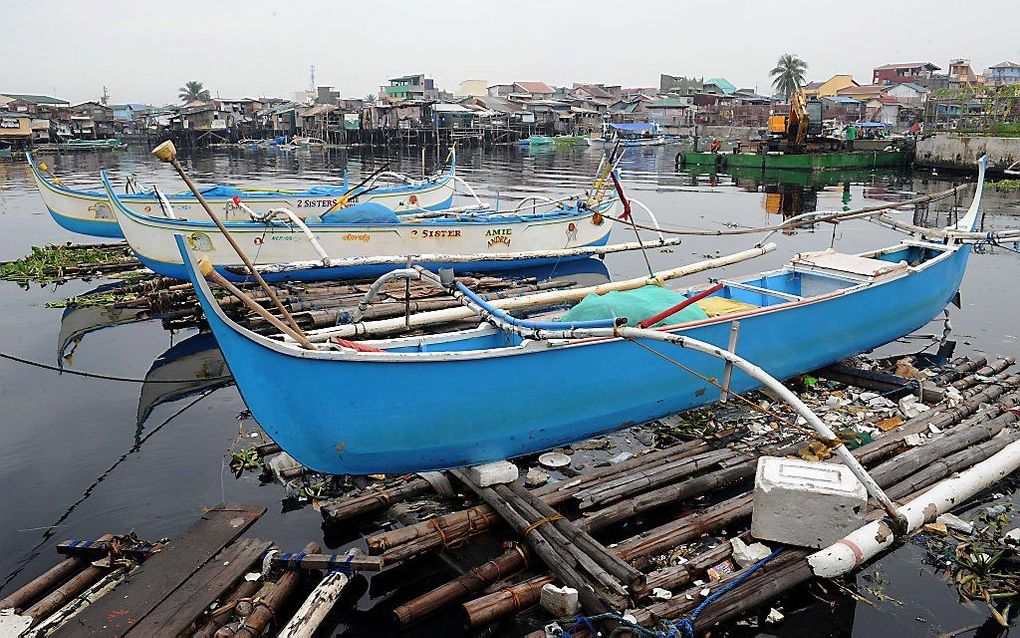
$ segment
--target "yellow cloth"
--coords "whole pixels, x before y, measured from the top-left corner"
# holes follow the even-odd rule
[[[759,306],[726,298],[713,296],[705,298],[695,303],[710,317],[712,317],[751,310]]]

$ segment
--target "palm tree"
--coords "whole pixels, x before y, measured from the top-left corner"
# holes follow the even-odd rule
[[[205,89],[202,82],[196,81],[187,81],[185,85],[179,88],[179,98],[185,103],[197,100],[210,100],[211,96],[209,90]]]
[[[770,71],[770,75],[773,76],[773,86],[788,102],[794,94],[805,82],[805,72],[808,68],[806,63],[795,55],[787,53],[780,57],[775,68]]]

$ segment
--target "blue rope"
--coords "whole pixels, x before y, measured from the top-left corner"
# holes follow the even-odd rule
[[[738,577],[709,596],[691,612],[689,616],[677,621],[674,625],[684,638],[695,638],[696,633],[694,623],[698,615],[711,603],[729,591],[738,586],[763,567],[782,552],[784,548],[780,546],[770,554],[753,565]],[[666,638],[671,638],[671,634],[667,634]]]
[[[695,631],[694,622],[699,614],[710,604],[745,581],[782,552],[784,548],[780,545],[772,553],[757,562],[732,581],[708,597],[693,610],[690,615],[674,623],[664,621],[660,630],[654,631],[623,619],[621,615],[614,612],[610,612],[591,617],[583,616],[575,617],[573,625],[570,630],[563,632],[567,638],[573,637],[580,628],[586,628],[592,637],[600,635],[593,623],[603,620],[614,620],[625,626],[632,634],[650,638],[695,638]]]
[[[993,231],[988,231],[983,239],[975,243],[975,246],[980,246],[985,244],[1001,248],[1014,253],[1020,254],[1020,249],[1003,245]],[[1014,242],[1015,245],[1020,242]]]

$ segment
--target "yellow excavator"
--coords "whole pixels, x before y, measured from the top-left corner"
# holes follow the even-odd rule
[[[798,152],[803,151],[807,143],[809,134],[817,136],[821,133],[821,103],[816,101],[808,101],[802,90],[798,89],[791,98],[789,114],[771,115],[768,120],[769,150],[782,150],[788,152]]]

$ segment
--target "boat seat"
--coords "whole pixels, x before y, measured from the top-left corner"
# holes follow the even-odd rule
[[[906,261],[894,262],[838,252],[831,248],[821,251],[800,253],[794,256],[791,262],[793,266],[808,270],[858,279],[871,280],[906,270],[908,266]]]
[[[755,309],[759,307],[753,304],[743,302],[728,298],[711,296],[695,302],[710,318]]]

